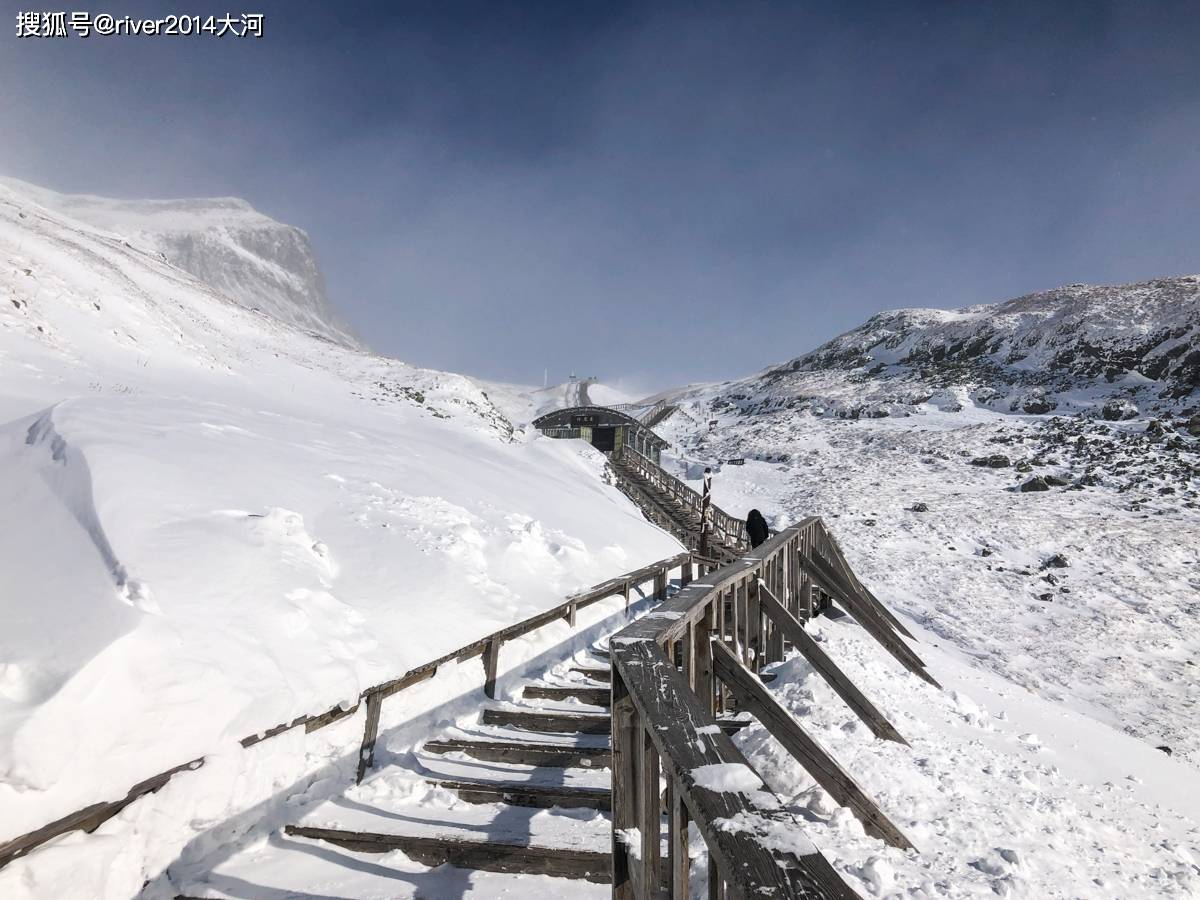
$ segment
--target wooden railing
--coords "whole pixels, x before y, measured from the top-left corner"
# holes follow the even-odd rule
[[[633,448],[625,446],[621,448],[617,462],[651,483],[655,488],[693,512],[698,518],[701,514],[701,495],[687,484],[666,472],[663,468]],[[710,510],[712,533],[717,541],[735,551],[749,546],[744,521],[728,514],[714,504]]]
[[[640,414],[637,418],[648,427],[652,427],[650,424],[654,417],[667,408],[668,404],[666,400],[661,400]]]
[[[577,611],[607,598],[624,593],[628,605],[631,590],[647,582],[652,582],[653,596],[661,600],[667,596],[670,572],[677,569],[690,575],[692,564],[691,553],[681,553],[622,575],[567,598],[564,602],[537,615],[495,632],[408,671],[396,678],[363,690],[353,705],[341,706],[279,724],[241,739],[241,746],[249,747],[280,734],[303,726],[306,732],[312,732],[355,714],[361,706],[365,709],[364,733],[358,757],[357,778],[359,782],[373,763],[382,703],[387,698],[411,686],[432,678],[442,665],[482,657],[485,694],[494,698],[500,650],[503,643],[528,634],[552,622],[563,620],[574,627]],[[50,840],[72,831],[90,832],[138,799],[159,790],[175,775],[200,768],[206,761],[201,757],[156,775],[132,787],[121,800],[94,804],[48,824],[38,830],[0,843],[0,868]]]
[[[612,665],[614,898],[637,900],[667,895],[676,900],[689,897],[688,823],[694,821],[708,849],[708,897],[842,899],[856,897],[823,856],[803,838],[803,826],[767,790],[745,790],[761,782],[723,729],[720,716],[731,703],[754,715],[836,801],[852,810],[869,833],[901,848],[912,845],[830,755],[781,707],[755,674],[764,664],[782,659],[789,648],[800,651],[878,737],[903,743],[904,739],[805,632],[803,621],[836,600],[909,670],[935,684],[916,655],[892,631],[889,615],[853,576],[838,546],[815,516],[776,535],[747,556],[691,582],[667,602],[615,635],[609,643]],[[661,859],[662,782],[666,781],[667,859]]]

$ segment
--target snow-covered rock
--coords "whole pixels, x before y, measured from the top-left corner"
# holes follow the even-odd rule
[[[280,321],[350,347],[359,343],[326,298],[325,285],[306,232],[276,221],[254,210],[246,201],[235,198],[156,200],[120,200],[87,195],[60,194],[12,179],[0,178],[0,186],[6,187],[15,203],[23,200],[116,235],[137,247],[161,254],[163,258],[248,309],[263,313]]]
[[[791,406],[838,418],[904,417],[927,405],[944,411],[974,405],[1005,412],[1033,415],[1086,413],[1112,419],[1130,418],[1147,411],[1176,412],[1195,406],[1200,387],[1200,276],[1182,276],[1119,286],[1071,285],[995,304],[954,310],[908,309],[881,312],[854,329],[805,354],[752,377],[699,392],[714,396],[719,407],[751,412]]]

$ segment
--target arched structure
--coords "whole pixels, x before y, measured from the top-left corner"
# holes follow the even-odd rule
[[[553,411],[534,420],[533,425],[550,438],[579,438],[587,441],[601,451],[619,454],[622,448],[630,447],[657,464],[660,460],[661,450],[670,445],[638,419],[618,410],[600,406],[577,406]]]

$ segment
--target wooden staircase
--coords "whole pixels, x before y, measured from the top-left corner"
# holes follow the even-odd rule
[[[648,519],[671,533],[686,546],[696,548],[700,546],[701,518],[699,512],[692,506],[684,503],[646,477],[635,467],[625,464],[618,455],[611,462],[617,477],[617,485],[641,510]],[[722,541],[717,534],[709,534],[709,556],[721,563],[732,561],[740,555],[739,548]]]
[[[562,888],[548,890],[555,896],[607,896],[611,878],[611,689],[607,650],[597,646],[525,685],[519,702],[486,701],[476,725],[455,727],[449,735],[424,742],[414,753],[392,760],[360,785],[312,809],[269,840],[264,865],[267,871],[293,871],[316,869],[314,877],[333,896],[348,897],[361,860],[387,859],[386,867],[396,859],[381,855],[400,850],[409,866],[420,864],[431,878],[441,865],[476,873],[487,873],[497,896],[541,896],[547,885],[524,887],[529,875],[564,881]],[[219,866],[188,883],[179,898],[236,897]],[[728,733],[745,726],[750,720],[728,715],[720,723]],[[440,897],[435,885],[395,896]],[[269,885],[269,897],[294,888],[292,884]]]

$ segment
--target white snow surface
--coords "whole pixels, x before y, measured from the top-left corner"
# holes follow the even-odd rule
[[[468,378],[420,369],[328,342],[251,310],[141,247],[31,201],[27,193],[0,185],[0,622],[0,843],[98,801],[117,799],[140,780],[203,755],[207,763],[90,835],[75,834],[0,870],[0,897],[130,896],[196,834],[312,769],[314,749],[299,730],[243,751],[238,740],[286,721],[354,702],[361,690],[561,602],[565,595],[680,550],[600,477],[604,459],[581,443],[549,440],[517,431]],[[332,755],[353,750],[358,720],[314,734]]]
[[[763,783],[756,773],[746,765],[739,763],[727,763],[705,765],[692,770],[692,776],[696,785],[714,792],[732,792],[751,793],[762,789]]]
[[[910,741],[912,747],[877,741],[802,658],[782,663],[772,691],[913,841],[920,853],[901,853],[871,838],[757,725],[735,738],[765,780],[805,822],[808,835],[865,897],[1151,898],[1200,896],[1200,677],[1200,516],[1197,442],[1169,431],[1158,437],[1145,419],[1120,423],[1002,414],[970,405],[956,413],[919,403],[908,418],[838,420],[786,407],[743,414],[711,403],[718,390],[695,389],[683,407],[693,415],[669,418],[661,432],[678,445],[674,473],[685,478],[687,462],[744,457],[744,466],[717,466],[713,501],[736,516],[758,507],[775,529],[818,514],[832,527],[858,576],[918,635],[914,647],[946,689],[940,692],[907,674],[849,618],[818,620],[810,629],[834,660]],[[1060,476],[1063,486],[1023,493],[1016,488],[1034,476]],[[997,453],[1011,457],[1011,465],[995,469],[970,460]],[[719,421],[711,432],[691,422]]]

